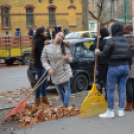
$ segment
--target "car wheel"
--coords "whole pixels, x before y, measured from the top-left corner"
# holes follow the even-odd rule
[[[88,90],[88,79],[85,75],[81,74],[79,75],[77,75],[74,79],[73,83],[71,87],[72,87],[71,90],[72,88],[72,93],[79,92],[83,91]]]
[[[9,60],[5,59],[5,63],[8,65],[13,65],[13,64],[15,60],[16,59],[7,59]]]
[[[22,59],[22,63],[24,64],[28,64],[30,61],[30,55],[26,54],[28,55],[24,55]]]

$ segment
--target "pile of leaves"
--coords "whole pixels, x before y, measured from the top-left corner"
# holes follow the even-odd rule
[[[10,121],[19,121],[17,122],[22,123],[22,127],[20,128],[22,128],[34,125],[41,122],[47,121],[60,119],[65,117],[74,116],[79,114],[79,109],[76,109],[74,105],[68,106],[69,107],[59,106],[55,108],[56,107],[51,107],[42,103],[41,103],[39,107],[34,106],[36,105],[31,105],[26,107],[24,112],[23,113],[19,113],[13,114],[7,119],[8,123]],[[19,127],[18,129],[20,129]]]

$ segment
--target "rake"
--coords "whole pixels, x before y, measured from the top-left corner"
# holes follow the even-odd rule
[[[29,98],[36,89],[49,77],[50,77],[50,75],[46,76],[42,81],[42,79],[48,71],[46,71],[39,80],[37,84],[35,85],[33,89],[30,93],[26,98],[24,101],[20,102],[18,106],[13,109],[13,110],[9,112],[4,121],[5,122],[8,118],[10,116],[13,114],[18,113],[22,113],[24,111]],[[59,63],[53,70],[55,71],[59,66],[60,65],[64,62],[65,58],[63,59],[59,62]]]
[[[96,80],[96,76],[97,62],[98,58],[96,55],[95,60],[95,64],[94,79],[94,85],[93,83],[92,88],[89,92],[87,96],[84,100],[81,106],[80,113],[79,117],[82,118],[92,116],[98,115],[103,113],[106,112],[107,108],[107,103],[105,99],[98,90],[96,84],[95,85]],[[99,48],[99,37],[100,25],[101,19],[99,16],[98,23],[98,33],[97,40],[97,44],[96,48]]]

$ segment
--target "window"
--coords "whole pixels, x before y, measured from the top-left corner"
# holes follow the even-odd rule
[[[74,0],[70,0],[70,3],[74,3]]]
[[[90,38],[88,31],[87,33],[82,34],[81,38]]]
[[[73,38],[71,39],[75,38],[79,38],[79,37],[81,33],[79,32],[75,32],[77,33],[70,33],[64,37],[67,38],[71,38],[69,39]]]
[[[49,3],[53,3],[53,0],[49,0]]]
[[[10,27],[10,17],[9,8],[5,7],[1,9],[2,21],[2,27]]]
[[[76,58],[82,57],[82,56],[83,52],[82,54],[83,50],[82,45],[81,44],[77,44],[76,46],[75,55]]]
[[[92,38],[97,38],[97,33],[93,32],[91,32]]]
[[[97,22],[95,21],[89,21],[89,31],[97,31]]]
[[[50,8],[49,11],[49,25],[51,26],[52,25],[56,25],[55,14],[55,9],[54,8]]]
[[[94,42],[93,41],[91,42],[84,42],[83,45],[83,57],[94,57]]]
[[[34,25],[33,12],[33,8],[27,8],[26,11],[26,18],[27,26],[33,26]]]
[[[90,22],[89,26],[90,30],[94,30],[95,28],[95,23],[94,22]]]

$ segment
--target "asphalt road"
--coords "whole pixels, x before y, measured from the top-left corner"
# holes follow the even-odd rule
[[[28,66],[21,66],[23,67],[19,66],[21,67],[14,67],[10,68],[0,69],[0,92],[7,91],[12,91],[16,89],[24,87],[26,88],[30,86],[30,84],[27,77],[27,72]]]

